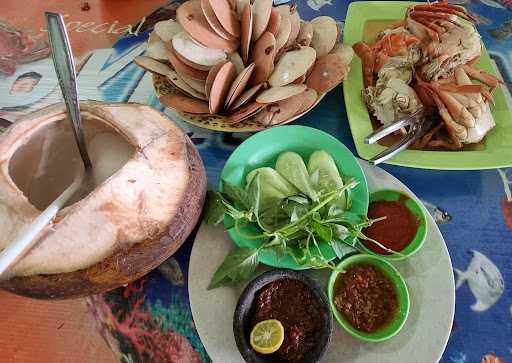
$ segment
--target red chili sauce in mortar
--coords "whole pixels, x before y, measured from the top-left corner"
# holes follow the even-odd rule
[[[368,218],[375,219],[386,216],[386,219],[376,222],[371,226],[364,229],[363,234],[390,249],[396,252],[402,251],[414,238],[419,226],[419,219],[405,206],[405,201],[410,198],[402,194],[398,201],[375,201],[370,203],[368,213]],[[391,254],[369,240],[362,240],[365,246],[375,252],[381,254]]]
[[[313,293],[306,285],[299,281],[292,279],[283,278],[270,283],[261,289],[257,294],[255,315],[252,320],[253,326],[262,321],[270,319],[276,319],[280,321],[284,328],[284,342],[275,354],[279,361],[290,362],[300,362],[304,360],[304,355],[314,347],[316,343],[316,338],[321,322],[319,305]]]

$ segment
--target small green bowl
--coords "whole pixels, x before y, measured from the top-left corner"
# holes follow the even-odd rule
[[[387,261],[375,256],[366,254],[357,254],[349,257],[341,261],[337,266],[337,270],[331,274],[328,284],[328,297],[332,312],[340,325],[351,335],[364,341],[373,342],[380,342],[390,339],[398,333],[404,325],[408,316],[410,305],[409,293],[404,279],[396,268]],[[352,326],[337,309],[334,303],[334,288],[338,275],[343,272],[339,270],[345,270],[352,264],[364,263],[371,264],[379,268],[392,282],[395,286],[398,298],[398,309],[394,318],[384,326],[374,332],[369,333],[361,331]]]
[[[381,257],[387,260],[402,260],[411,256],[421,249],[426,238],[427,230],[427,221],[425,209],[415,200],[407,195],[406,193],[395,190],[385,189],[370,193],[370,203],[376,201],[397,201],[404,197],[408,198],[404,202],[405,206],[418,218],[419,222],[418,229],[413,239],[402,251],[397,251],[401,255],[395,254],[381,254],[373,251],[361,242],[359,244],[360,247],[365,253]]]

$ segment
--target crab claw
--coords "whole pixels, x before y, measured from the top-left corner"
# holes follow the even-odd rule
[[[432,88],[439,97],[446,107],[451,116],[453,120],[459,124],[469,128],[474,127],[476,123],[476,119],[466,107],[462,104],[446,90],[446,86],[441,86],[436,83],[432,84]]]

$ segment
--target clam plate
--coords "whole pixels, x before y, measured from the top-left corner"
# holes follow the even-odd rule
[[[441,357],[447,343],[452,326],[455,304],[455,290],[452,266],[446,245],[440,232],[432,217],[426,211],[428,227],[426,241],[423,247],[417,254],[403,261],[392,262],[405,278],[411,298],[411,307],[408,319],[399,334],[386,342],[376,343],[363,342],[352,337],[336,323],[330,345],[322,362],[385,363],[437,362]],[[213,290],[207,290],[211,277],[226,255],[235,246],[223,227],[203,225],[199,231],[192,250],[189,268],[189,295],[194,322],[201,339],[213,362],[232,363],[244,362],[235,344],[233,333],[233,317],[236,304],[244,286],[236,288],[224,287]],[[389,173],[364,161],[359,161],[367,179],[370,192],[382,189],[393,189],[402,191],[421,203],[407,187]],[[306,272],[326,289],[330,271],[310,271]]]
[[[512,116],[511,107],[507,102],[504,92],[504,86],[500,85],[494,94],[495,105],[491,109],[496,125],[485,137],[482,146],[477,150],[447,151],[406,150],[386,162],[390,164],[421,168],[455,170],[486,169],[512,166],[512,124],[510,120]],[[362,64],[359,58],[355,56],[351,64],[351,70],[343,86],[344,96],[348,119],[358,155],[365,159],[369,159],[384,150],[384,146],[377,144],[368,145],[364,143],[365,137],[373,131],[368,111],[361,97],[363,86]],[[415,3],[402,1],[363,1],[350,3],[344,28],[344,43],[351,44],[363,40],[367,23],[371,21],[390,21],[403,19],[407,8]],[[496,75],[495,66],[486,49],[482,46],[481,56],[474,66]]]
[[[173,112],[177,114],[182,120],[195,126],[216,131],[230,132],[234,133],[241,132],[256,132],[270,127],[272,126],[264,126],[254,120],[254,115],[236,124],[230,124],[227,117],[221,115],[199,114],[195,114],[186,112],[182,112],[171,108]],[[167,80],[163,75],[153,74],[153,84],[155,92],[158,97],[162,95],[171,94],[183,94]],[[306,111],[300,114],[295,115],[286,121],[279,124],[280,125],[284,125],[296,120],[307,113],[317,105],[323,98],[326,94],[322,94],[317,99],[313,105]]]

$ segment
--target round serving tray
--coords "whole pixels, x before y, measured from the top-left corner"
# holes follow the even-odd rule
[[[427,219],[428,228],[426,241],[422,249],[411,258],[393,263],[405,278],[410,292],[411,306],[408,319],[398,335],[388,341],[380,343],[372,343],[364,342],[352,337],[336,324],[331,342],[322,362],[385,363],[437,362],[441,357],[446,345],[452,326],[455,304],[455,290],[452,266],[446,245],[440,232],[432,217],[428,214]],[[191,307],[197,330],[208,353],[214,362],[231,363],[244,361],[236,347],[232,326],[235,307],[244,286],[233,288],[224,287],[208,291],[207,287],[214,272],[225,256],[235,246],[223,228],[203,225],[196,238],[192,251],[189,268],[189,291]],[[402,191],[421,203],[418,199],[404,184],[387,172],[364,161],[360,161],[368,181],[370,192],[381,189],[394,189]],[[309,271],[309,275],[318,281],[319,285],[326,288],[330,271]]]

